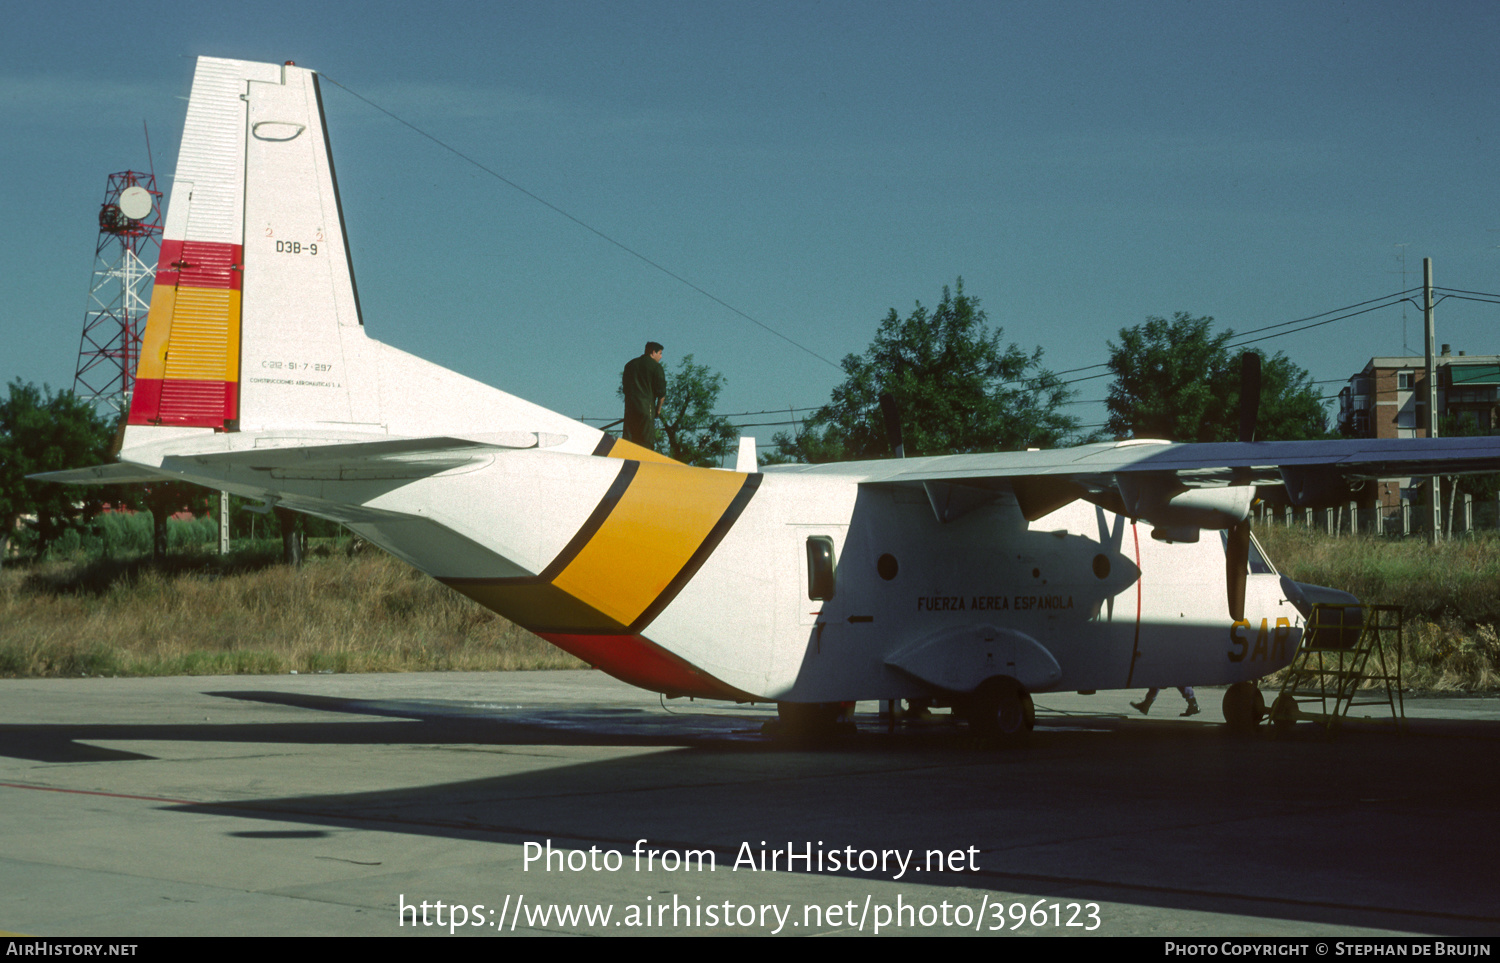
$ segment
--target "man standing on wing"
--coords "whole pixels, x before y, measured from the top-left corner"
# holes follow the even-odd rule
[[[665,375],[661,360],[664,349],[661,344],[653,341],[645,343],[644,354],[626,363],[622,377],[622,387],[625,400],[624,423],[624,439],[646,448],[654,450],[655,422],[665,397]]]

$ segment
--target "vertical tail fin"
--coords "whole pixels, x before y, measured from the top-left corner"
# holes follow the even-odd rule
[[[360,420],[351,409],[342,327],[359,328],[360,319],[315,72],[295,67],[199,58],[166,223],[129,423],[237,430],[246,413],[256,421],[347,422]]]
[[[413,437],[507,431],[540,432],[568,440],[562,449],[588,453],[599,441],[600,431],[369,339],[364,334],[316,74],[302,67],[199,58],[163,234],[160,260],[123,444],[126,451],[177,438],[185,431],[201,446],[212,432],[316,433],[319,437],[361,440],[377,435]]]

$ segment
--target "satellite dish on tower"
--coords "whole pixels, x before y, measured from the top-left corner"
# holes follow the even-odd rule
[[[74,382],[74,395],[116,418],[126,410],[131,394],[159,254],[161,230],[154,175],[133,170],[110,174],[98,215],[99,233]]]
[[[151,194],[145,188],[138,185],[134,185],[126,188],[120,192],[118,202],[119,211],[131,220],[142,220],[149,216],[152,210],[153,202]]]

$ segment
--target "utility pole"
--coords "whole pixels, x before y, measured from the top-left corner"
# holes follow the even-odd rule
[[[1434,351],[1435,345],[1432,282],[1432,263],[1430,258],[1423,258],[1424,287],[1424,313],[1427,437],[1438,438],[1437,394],[1436,371]],[[1429,488],[1430,504],[1430,543],[1436,544],[1441,538],[1440,514],[1441,508],[1440,476],[1435,475],[1430,478]]]

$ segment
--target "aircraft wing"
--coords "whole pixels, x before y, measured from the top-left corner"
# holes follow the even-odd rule
[[[776,466],[770,470],[858,477],[866,484],[939,481],[970,483],[1027,476],[1097,479],[1124,473],[1174,473],[1188,483],[1227,484],[1249,480],[1262,485],[1281,481],[1282,468],[1333,471],[1352,481],[1380,478],[1500,472],[1500,437],[1426,439],[1375,439],[1275,442],[1172,443],[1149,440],[1136,440],[1039,451],[984,453],[814,465]]]
[[[1224,528],[1248,511],[1249,498],[1202,490],[1285,484],[1292,504],[1299,506],[1347,501],[1360,482],[1382,478],[1500,472],[1500,437],[1425,439],[1349,439],[1324,441],[1182,444],[1143,439],[1042,451],[984,453],[778,468],[769,470],[857,477],[863,485],[923,485],[941,519],[949,521],[978,504],[974,490],[1013,491],[1026,516],[1033,520],[1075,499],[1084,497],[1109,509],[1164,525]],[[1182,513],[1184,505],[1193,500],[1212,506],[1210,517]],[[939,503],[956,506],[945,512]]]

